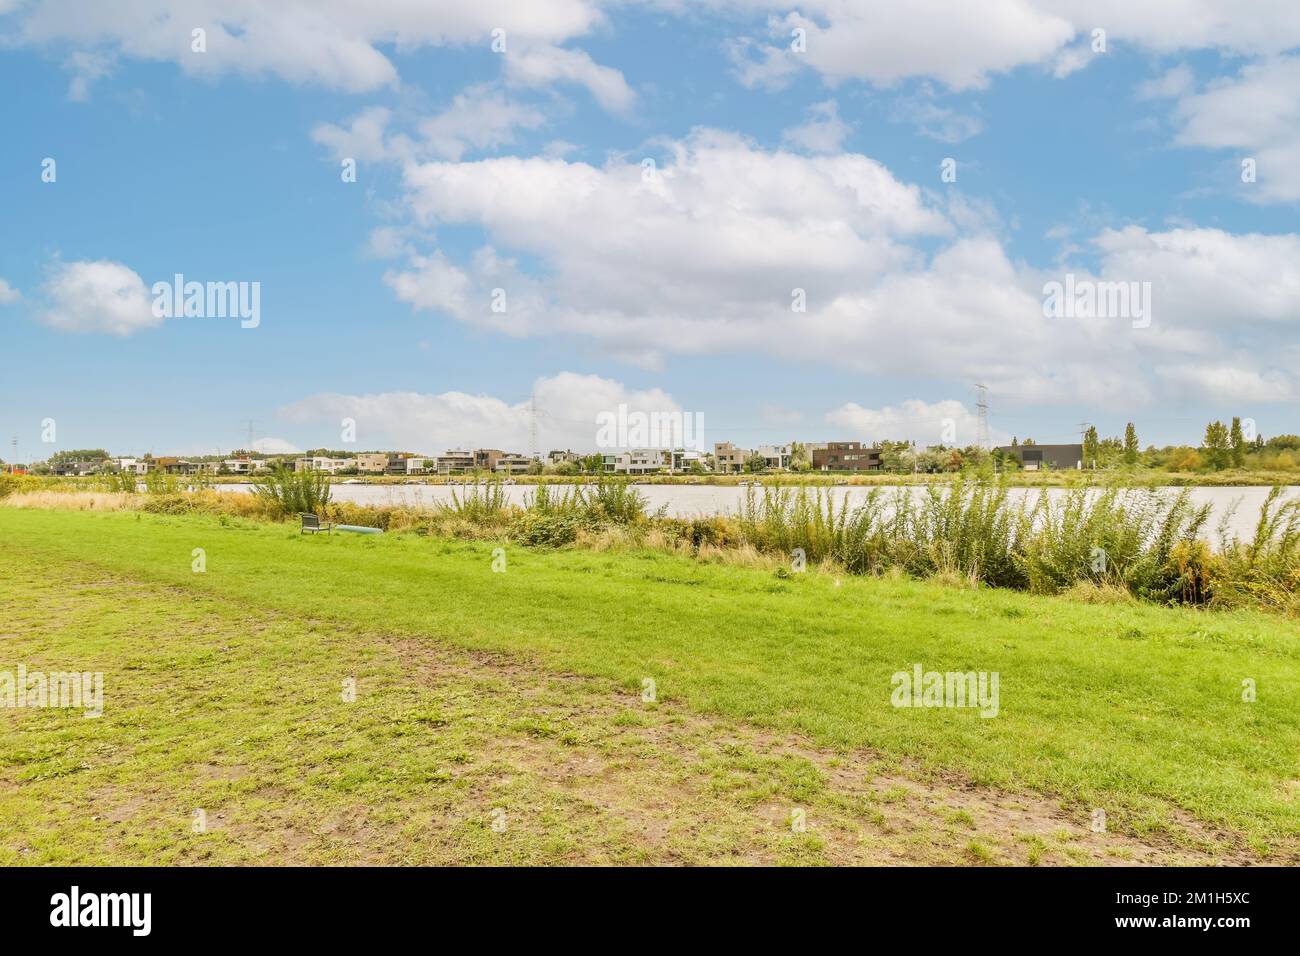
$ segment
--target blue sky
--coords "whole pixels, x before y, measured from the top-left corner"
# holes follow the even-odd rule
[[[339,447],[342,418],[356,419],[359,445],[431,452],[468,444],[526,449],[528,398],[536,390],[542,447],[593,447],[596,414],[617,405],[704,413],[706,439],[740,442],[906,437],[934,444],[949,419],[960,443],[973,442],[973,383],[990,385],[994,435],[1067,441],[1086,420],[1115,435],[1132,419],[1144,442],[1198,442],[1206,419],[1245,416],[1266,435],[1297,430],[1300,154],[1300,18],[1282,3],[1241,24],[1229,3],[1171,0],[1160,17],[1138,15],[1122,4],[996,0],[973,22],[960,3],[929,2],[915,17],[884,5],[823,0],[796,9],[756,0],[694,3],[570,0],[464,5],[296,4],[141,2],[121,12],[88,3],[0,1],[0,79],[13,94],[0,103],[0,281],[6,386],[0,427],[26,460],[63,447],[103,446],[120,453],[223,452],[246,444],[249,419],[263,449]],[[154,283],[179,273],[198,281],[260,282],[262,315],[256,329],[225,318],[157,318],[141,307]],[[1069,273],[1082,280],[1151,282],[1150,327],[1116,315],[1045,318],[1042,286]],[[1257,181],[1242,183],[1241,160],[1256,160]],[[492,289],[507,293],[505,313],[490,310]],[[45,418],[58,423],[55,442],[40,442]],[[804,289],[807,311],[791,312],[793,288]],[[940,178],[944,158],[956,160],[957,182]],[[357,160],[357,182],[341,181],[346,158]],[[41,181],[44,158],[56,160],[56,181]],[[505,30],[506,52],[490,48],[496,26]],[[803,27],[806,49],[790,50],[792,30]],[[1092,50],[1094,28],[1105,28],[1106,51]]]

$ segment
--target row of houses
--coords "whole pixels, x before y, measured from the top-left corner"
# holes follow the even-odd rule
[[[406,475],[484,473],[509,475],[526,474],[536,461],[527,455],[495,449],[453,450],[434,458],[405,452],[369,452],[350,457],[302,456],[292,459],[256,458],[247,455],[221,460],[194,461],[172,456],[109,459],[103,462],[60,462],[54,474],[80,476],[94,474],[109,466],[128,474],[143,476],[153,472],[181,475],[221,474],[250,475],[292,463],[293,471],[317,471],[334,474]],[[607,474],[635,475],[702,470],[731,475],[753,469],[750,463],[759,458],[766,470],[789,470],[797,466],[795,443],[742,448],[730,442],[715,443],[712,456],[696,449],[628,449],[600,454],[600,469]],[[802,445],[801,459],[807,461],[814,472],[874,472],[883,468],[882,449],[856,441],[810,442]],[[1060,470],[1082,468],[1082,444],[1027,445],[1000,446],[993,453],[1003,459],[1013,459],[1025,470]],[[591,457],[568,450],[550,452],[546,461],[552,465],[584,462]]]

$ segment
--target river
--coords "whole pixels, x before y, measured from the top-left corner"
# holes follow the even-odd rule
[[[650,484],[637,486],[637,490],[648,501],[647,510],[653,512],[663,507],[670,516],[689,517],[739,513],[747,489],[735,486]],[[1260,508],[1269,491],[1266,486],[1194,487],[1189,490],[1192,503],[1197,506],[1209,502],[1214,513],[1207,527],[1207,536],[1216,537],[1218,524],[1226,510],[1236,506],[1227,526],[1229,533],[1239,538],[1251,538]],[[463,496],[470,489],[441,485],[406,485],[348,484],[334,482],[331,489],[333,499],[368,505],[426,507],[450,501],[453,490]],[[863,500],[870,489],[864,486],[835,486],[822,488],[834,498],[837,508],[846,496],[851,507]],[[522,506],[536,492],[533,485],[507,485],[502,488],[510,503]],[[1012,488],[1008,491],[1013,501],[1030,496],[1031,505],[1043,491],[1053,498],[1067,493],[1067,489]],[[220,485],[218,490],[250,492],[251,486],[247,484]],[[1300,495],[1300,486],[1289,486],[1287,498]],[[900,486],[914,494],[925,492],[921,486]],[[571,490],[572,486],[552,485],[551,490],[557,493]],[[1170,496],[1177,495],[1179,488],[1162,488],[1161,492]],[[896,486],[881,486],[885,494],[892,494]]]

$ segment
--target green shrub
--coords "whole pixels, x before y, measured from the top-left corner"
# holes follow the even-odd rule
[[[274,470],[262,476],[255,476],[252,481],[252,492],[265,506],[271,515],[277,517],[287,517],[303,513],[317,514],[329,503],[331,492],[329,475],[312,469],[299,472],[290,471],[281,465]]]
[[[498,525],[504,523],[509,517],[509,507],[504,489],[499,479],[494,479],[483,485],[474,484],[469,492],[462,497],[453,487],[451,494],[451,501],[447,503],[440,503],[438,507],[445,514],[474,523]]]
[[[616,524],[630,524],[645,521],[645,499],[628,481],[609,478],[601,474],[593,484],[587,486],[583,498],[587,512],[595,521]]]
[[[582,515],[571,512],[545,512],[534,510],[524,510],[515,514],[510,521],[509,532],[512,539],[526,546],[549,547],[561,547],[573,543],[584,523]]]

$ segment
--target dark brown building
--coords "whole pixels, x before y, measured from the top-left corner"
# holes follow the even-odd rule
[[[861,442],[853,441],[833,442],[811,446],[811,461],[814,470],[827,471],[862,471],[879,470],[881,466],[881,449],[873,447],[864,447]]]

